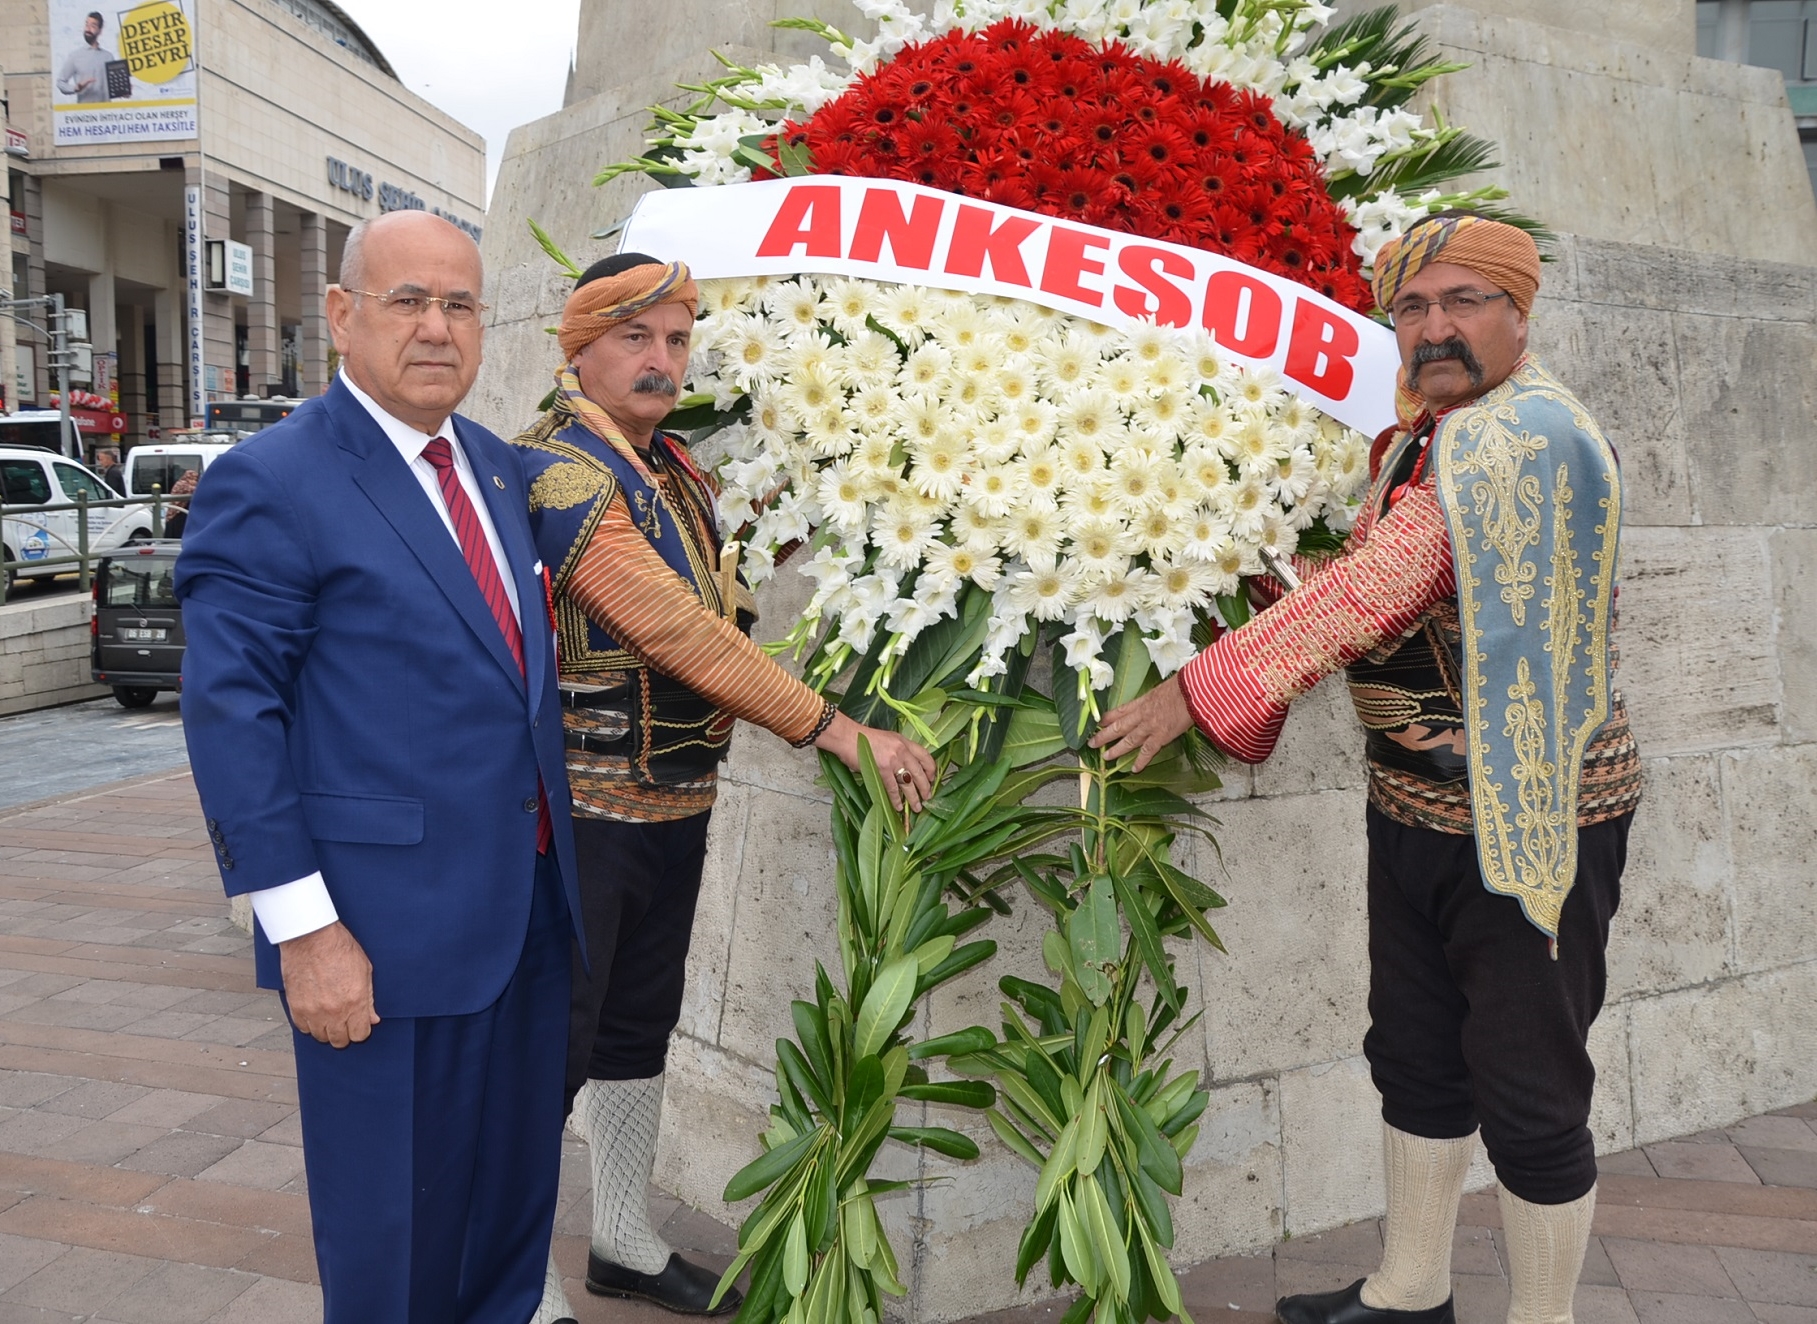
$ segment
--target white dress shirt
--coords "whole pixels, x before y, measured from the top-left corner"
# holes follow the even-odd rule
[[[428,443],[437,436],[449,440],[457,477],[477,515],[515,615],[521,623],[522,615],[510,567],[473,469],[447,419],[433,433],[426,433],[388,414],[342,370],[338,379],[376,422],[404,460],[458,547],[458,536],[446,506],[436,468],[422,454]],[[339,917],[319,871],[291,882],[250,893],[252,909],[268,940],[277,944],[335,923]]]

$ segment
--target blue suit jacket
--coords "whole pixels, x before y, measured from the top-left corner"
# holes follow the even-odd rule
[[[195,494],[175,577],[186,629],[183,716],[193,773],[229,895],[277,886],[321,870],[339,915],[372,961],[376,1010],[383,1018],[467,1014],[492,1004],[514,971],[526,934],[534,884],[539,777],[554,816],[555,850],[577,936],[581,925],[553,643],[530,530],[521,468],[508,444],[464,418],[453,422],[504,548],[524,621],[525,674],[521,674],[458,546],[393,444],[338,378],[328,393],[218,459]],[[259,982],[279,987],[278,954],[260,932],[256,938]]]

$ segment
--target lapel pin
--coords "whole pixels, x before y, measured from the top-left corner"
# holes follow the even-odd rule
[[[500,491],[505,490],[505,485],[501,477],[497,475],[493,475],[493,480],[496,486]]]

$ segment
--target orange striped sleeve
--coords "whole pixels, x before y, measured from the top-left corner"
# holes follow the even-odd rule
[[[813,734],[827,701],[782,668],[729,621],[709,610],[681,578],[654,550],[633,523],[621,493],[614,496],[564,590],[623,647],[656,672],[680,682],[717,707],[797,745]]]

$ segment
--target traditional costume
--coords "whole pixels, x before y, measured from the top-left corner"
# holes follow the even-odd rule
[[[1376,1320],[1431,1324],[1451,1320],[1449,1249],[1473,1134],[1479,1127],[1499,1180],[1518,1324],[1566,1321],[1593,1211],[1596,1170],[1588,1120],[1594,1074],[1585,1041],[1604,998],[1606,941],[1640,784],[1639,757],[1615,680],[1614,622],[1621,489],[1617,458],[1583,404],[1530,354],[1498,386],[1450,410],[1432,411],[1403,384],[1400,425],[1379,439],[1372,458],[1373,485],[1344,552],[1324,562],[1295,558],[1302,584],[1193,660],[1180,674],[1194,722],[1229,755],[1256,763],[1271,753],[1292,700],[1341,668],[1367,734],[1371,1025],[1363,1046],[1383,1102],[1389,1205],[1383,1269],[1345,1292],[1283,1300],[1281,1319],[1336,1324]],[[1424,221],[1384,248],[1377,264],[1376,299],[1388,308],[1403,284],[1434,260],[1470,268],[1508,293],[1524,316],[1538,287],[1539,254],[1523,231],[1481,217],[1449,215]]]
[[[650,1296],[671,1307],[703,1311],[718,1276],[675,1255],[650,1225],[646,1195],[655,1155],[667,1043],[679,1017],[687,955],[717,778],[737,717],[765,727],[799,748],[815,741],[833,719],[835,707],[783,670],[747,638],[755,603],[729,562],[722,567],[713,481],[693,464],[681,439],[657,432],[647,452],[632,445],[601,407],[585,395],[571,361],[559,371],[553,405],[516,442],[526,467],[533,533],[549,571],[590,970],[575,962],[567,1083],[569,1098],[592,1152],[594,1206],[588,1288],[599,1293]],[[698,304],[686,266],[623,254],[583,274],[565,309],[559,340],[568,359],[608,329],[659,303]],[[552,1258],[540,1322],[571,1317]],[[715,1314],[738,1306],[734,1289]]]

